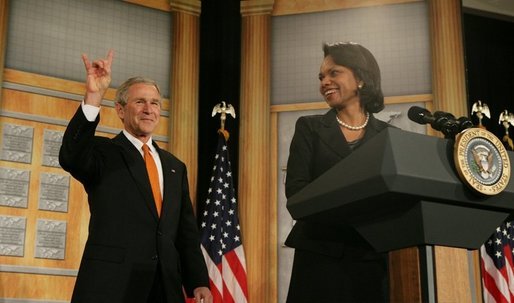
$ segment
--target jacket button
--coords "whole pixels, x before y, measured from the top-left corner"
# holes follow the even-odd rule
[[[152,260],[158,260],[158,255],[154,255],[152,258]]]

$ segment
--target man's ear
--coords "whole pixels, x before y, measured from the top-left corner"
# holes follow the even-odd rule
[[[115,109],[117,113],[119,118],[120,118],[122,122],[124,118],[124,105],[123,107],[120,103],[116,102],[115,105]]]

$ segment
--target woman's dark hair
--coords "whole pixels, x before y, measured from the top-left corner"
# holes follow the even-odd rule
[[[384,107],[384,97],[381,88],[381,79],[380,70],[377,61],[369,50],[359,44],[352,42],[340,42],[331,44],[323,44],[324,57],[331,56],[335,64],[344,66],[352,70],[357,79],[363,81],[363,87],[358,90],[362,106],[367,112],[374,113],[381,111]]]

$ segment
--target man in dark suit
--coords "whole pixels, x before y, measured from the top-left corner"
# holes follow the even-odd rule
[[[184,291],[198,302],[212,303],[212,296],[208,287],[209,283],[207,271],[201,250],[199,236],[189,195],[186,166],[171,154],[159,148],[152,138],[152,133],[159,122],[161,102],[161,96],[157,84],[152,80],[138,77],[129,79],[118,88],[115,101],[115,109],[124,126],[124,130],[112,139],[94,135],[99,121],[100,104],[111,80],[111,67],[113,59],[113,51],[109,51],[107,58],[90,63],[86,55],[82,56],[87,73],[86,90],[84,101],[71,120],[64,135],[59,157],[61,166],[83,184],[88,196],[90,212],[89,232],[71,302],[113,303],[118,302],[184,302]],[[149,159],[155,163],[154,170],[148,172],[145,163]],[[148,146],[150,156],[143,154],[144,145]],[[155,173],[154,187],[151,180]]]

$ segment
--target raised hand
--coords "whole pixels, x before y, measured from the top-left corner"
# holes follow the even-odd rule
[[[82,54],[82,59],[87,73],[86,86],[86,93],[84,101],[87,104],[93,105],[99,107],[103,97],[109,86],[111,81],[111,67],[113,59],[114,54],[114,50],[109,50],[106,58],[102,59],[96,60],[91,63],[88,58],[86,54]]]

